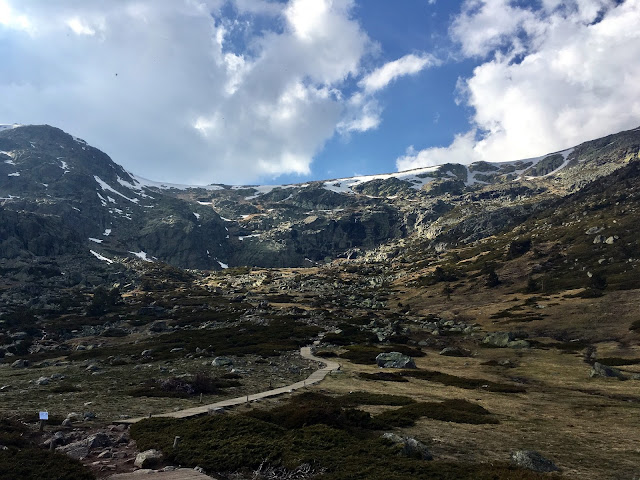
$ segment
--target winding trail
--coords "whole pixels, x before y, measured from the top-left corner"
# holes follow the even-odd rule
[[[257,393],[220,401],[215,403],[167,413],[152,415],[153,418],[159,417],[172,418],[187,418],[207,414],[210,410],[218,408],[225,408],[247,403],[252,401],[275,396],[291,392],[319,382],[325,378],[327,374],[340,368],[339,363],[315,356],[311,353],[311,347],[307,346],[300,349],[300,353],[303,358],[325,364],[325,366],[315,371],[306,379],[287,386],[282,387]],[[133,424],[150,417],[138,417],[127,419],[119,420],[115,423],[126,424]]]

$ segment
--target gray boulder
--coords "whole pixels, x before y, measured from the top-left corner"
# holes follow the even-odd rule
[[[233,361],[231,358],[225,357],[216,357],[212,362],[212,366],[218,367],[229,366],[233,366]]]
[[[25,368],[29,366],[29,362],[28,361],[23,359],[20,359],[15,361],[11,364],[12,369],[13,368]]]
[[[88,444],[85,439],[79,441],[73,442],[67,445],[56,448],[56,451],[63,453],[72,458],[79,460],[86,458],[89,454],[89,448]]]
[[[376,356],[376,362],[379,367],[386,368],[417,368],[413,359],[406,355],[402,354],[398,352],[390,352],[388,353],[381,353]]]
[[[515,341],[515,335],[511,332],[493,332],[486,335],[481,343],[497,347],[507,347],[511,341]]]
[[[415,439],[407,436],[402,436],[388,432],[382,435],[382,438],[389,443],[391,443],[397,451],[398,455],[425,460],[432,460],[433,457],[426,446],[422,443]]]
[[[439,354],[443,356],[463,357],[467,357],[471,354],[470,353],[469,351],[461,348],[455,347],[446,347],[442,350],[441,350]]]
[[[145,469],[158,467],[162,462],[163,457],[161,452],[152,448],[151,450],[147,450],[138,454],[134,462],[134,465],[139,468]]]
[[[607,377],[624,379],[625,377],[623,373],[619,369],[608,366],[595,361],[590,372],[590,377]]]
[[[521,468],[525,468],[533,471],[542,473],[558,471],[559,469],[552,461],[542,456],[539,452],[530,450],[520,450],[512,453],[511,458],[512,462]]]
[[[521,339],[517,339],[517,335],[512,332],[493,332],[486,335],[483,339],[482,343],[488,345],[495,347],[503,348],[507,347],[516,348],[526,348],[530,347],[530,343],[528,341]]]

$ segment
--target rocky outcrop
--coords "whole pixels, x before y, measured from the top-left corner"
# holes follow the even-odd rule
[[[151,469],[159,467],[162,463],[163,457],[162,453],[159,451],[154,449],[150,449],[140,453],[136,457],[134,464],[136,467],[144,469]]]
[[[483,339],[482,343],[491,346],[501,348],[509,347],[514,348],[527,348],[530,346],[529,342],[521,338],[518,338],[518,335],[512,332],[493,332],[486,335]]]
[[[559,471],[559,468],[550,460],[542,456],[539,452],[530,450],[521,450],[511,453],[511,459],[514,464],[521,468],[525,468],[536,472],[543,473]]]
[[[398,435],[394,433],[388,432],[381,435],[384,441],[392,445],[398,455],[425,460],[432,460],[433,458],[426,445],[412,437]]]
[[[379,367],[384,368],[400,368],[398,369],[407,368],[417,368],[413,359],[408,356],[398,352],[390,352],[388,353],[381,353],[376,356],[376,362]]]
[[[619,369],[608,366],[595,361],[590,372],[590,377],[601,377],[614,378],[625,379],[625,376]]]

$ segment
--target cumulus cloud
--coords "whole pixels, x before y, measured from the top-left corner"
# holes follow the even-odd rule
[[[422,162],[432,162],[434,158],[466,159],[465,163],[476,160],[499,161],[530,157],[566,148],[587,140],[636,126],[640,124],[640,53],[640,1],[588,0],[544,0],[538,9],[526,9],[517,2],[504,0],[468,0],[451,26],[451,35],[459,42],[461,51],[465,56],[485,58],[474,70],[472,76],[459,81],[460,95],[464,104],[472,109],[471,133],[457,136],[449,147],[425,149],[397,159],[398,168],[416,167]]]
[[[370,73],[360,81],[360,85],[364,88],[365,92],[371,93],[386,87],[393,81],[399,77],[407,75],[413,75],[419,73],[426,67],[435,65],[439,62],[433,56],[429,55],[418,56],[413,54],[409,54],[394,61],[389,62]]]
[[[471,131],[464,134],[456,135],[451,145],[447,147],[441,147],[425,149],[418,151],[412,146],[408,148],[404,156],[399,157],[396,162],[397,167],[400,171],[429,166],[441,165],[445,163],[460,163],[465,164],[478,160],[473,148],[475,143],[475,132]]]
[[[249,182],[286,173],[308,174],[313,157],[337,131],[364,131],[378,126],[380,109],[373,95],[354,102],[352,92],[364,74],[361,63],[376,47],[352,15],[353,0],[291,0],[287,2],[235,0],[122,0],[111,2],[87,2],[83,0],[0,0],[0,36],[5,44],[0,69],[0,119],[5,122],[49,123],[82,137],[137,174],[163,181],[199,183],[222,182]],[[229,18],[228,4],[236,16]]]
[[[397,79],[404,76],[415,75],[427,68],[438,65],[440,61],[430,54],[408,54],[396,60],[390,61],[366,74],[358,83],[360,90],[351,96],[347,103],[345,113],[342,120],[337,124],[337,131],[344,135],[348,135],[352,132],[363,132],[377,128],[381,122],[383,109],[376,97],[376,93],[386,88]]]

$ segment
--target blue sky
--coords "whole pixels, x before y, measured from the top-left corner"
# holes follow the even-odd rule
[[[503,161],[540,155],[640,124],[640,0],[401,0],[93,0],[0,0],[0,123],[51,124],[80,137],[104,151],[130,171],[149,179],[179,183],[286,183],[392,171],[450,162]]]

